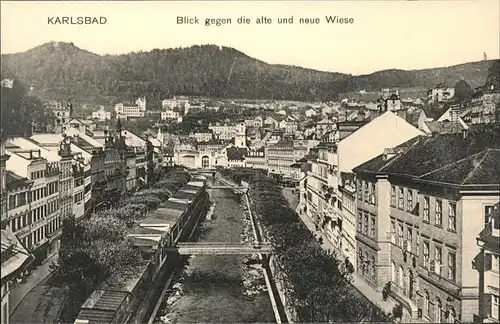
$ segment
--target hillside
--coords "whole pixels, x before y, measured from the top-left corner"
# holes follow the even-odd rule
[[[267,64],[231,48],[208,45],[130,53],[121,55],[98,55],[81,49],[70,43],[51,42],[21,53],[2,55],[1,65],[2,77],[18,78],[21,82],[34,85],[37,95],[44,99],[70,97],[82,102],[110,104],[124,100],[130,100],[146,94],[150,102],[157,102],[172,95],[194,95],[218,97],[288,100],[335,100],[338,94],[361,89],[374,90],[387,86],[410,87],[429,87],[443,81],[450,85],[463,78],[474,87],[484,83],[491,61],[474,62],[450,67],[413,71],[389,70],[377,72],[369,75],[357,76],[319,71],[292,66]]]

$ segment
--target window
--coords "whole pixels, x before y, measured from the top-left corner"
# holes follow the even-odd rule
[[[442,304],[439,298],[436,298],[435,309],[435,319],[434,317],[435,323],[441,323],[442,313]]]
[[[396,283],[396,267],[394,261],[392,261],[391,264],[391,279],[393,283]]]
[[[428,222],[430,222],[429,211],[429,199],[428,197],[424,197],[423,215],[423,221]]]
[[[358,211],[358,231],[360,232],[362,231],[363,219],[362,212],[360,211]]]
[[[375,229],[376,225],[375,218],[374,216],[371,216],[371,220],[370,235],[371,238],[375,238]]]
[[[456,230],[456,202],[455,204],[454,202],[449,204],[449,209],[448,226],[448,230],[455,232]]]
[[[415,254],[418,256],[419,256],[420,250],[420,236],[418,230],[416,233],[416,250]]]
[[[401,248],[403,248],[403,239],[404,235],[403,237],[404,228],[402,224],[399,224],[398,233],[398,246]]]
[[[14,195],[10,195],[9,198],[9,209],[14,209],[16,206],[16,196]]]
[[[369,202],[370,198],[370,194],[369,191],[371,187],[369,182],[364,182],[363,188],[364,190],[364,200],[365,202]]]
[[[409,189],[408,188],[407,195],[407,202],[406,211],[408,212],[412,212],[413,206],[413,190]]]
[[[412,229],[408,227],[407,230],[406,243],[406,251],[411,252],[412,250]]]
[[[489,206],[485,206],[484,221],[485,226],[489,225],[490,221],[490,216],[493,211],[493,206],[487,205]]]
[[[395,186],[391,186],[391,206],[395,207],[396,205],[396,190]]]
[[[430,298],[429,294],[427,290],[425,290],[424,293],[424,305],[423,309],[427,314],[427,316],[430,316],[431,312],[430,307]]]
[[[435,220],[434,225],[437,226],[441,227],[442,225],[442,201],[436,199],[435,210]]]
[[[400,187],[399,189],[398,202],[398,207],[399,209],[404,210],[404,188]]]
[[[376,204],[376,187],[374,183],[371,183],[371,190],[370,203],[374,205]]]
[[[396,226],[395,221],[391,221],[391,242],[392,244],[396,244]]]
[[[456,253],[450,251],[448,254],[448,280],[455,282],[456,278]]]
[[[492,254],[492,270],[494,270],[498,271],[499,269],[499,255],[495,254]]]
[[[403,288],[404,284],[404,272],[402,266],[400,266],[398,270],[398,286],[401,288]]]
[[[428,267],[429,265],[429,255],[430,247],[429,242],[425,241],[423,243],[423,265],[424,267]]]
[[[491,317],[497,319],[499,318],[499,296],[495,295],[491,295]]]
[[[358,194],[358,201],[360,201],[361,202],[363,198],[363,184],[362,182],[358,180],[357,186]]]
[[[368,216],[366,213],[364,216],[364,229],[363,233],[366,235],[368,235],[368,229],[369,223]]]
[[[442,248],[439,246],[435,246],[434,260],[435,262],[435,272],[437,275],[441,275],[442,256]]]

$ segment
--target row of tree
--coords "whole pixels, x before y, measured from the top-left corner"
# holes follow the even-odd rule
[[[77,314],[79,309],[89,294],[99,285],[106,280],[110,280],[114,282],[122,282],[133,269],[142,262],[142,255],[126,240],[126,232],[149,212],[155,209],[174,194],[189,181],[191,175],[180,169],[174,169],[149,188],[138,192],[131,196],[120,206],[93,214],[87,219],[78,222],[73,218],[69,218],[64,221],[59,254],[59,263],[55,270],[55,279],[69,287],[69,295],[65,302],[64,311],[60,319],[64,322],[72,321]]]
[[[242,180],[250,183],[250,196],[254,213],[260,220],[275,251],[278,269],[284,280],[288,284],[285,288],[290,305],[296,312],[299,322],[392,322],[392,316],[386,313],[361,296],[351,284],[352,277],[344,262],[339,260],[333,252],[326,251],[318,244],[318,240],[304,225],[295,211],[291,209],[277,181],[266,176],[260,172],[248,169],[221,170],[222,174],[237,182]]]

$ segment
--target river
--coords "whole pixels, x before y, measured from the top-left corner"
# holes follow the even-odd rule
[[[252,256],[228,255],[196,255],[187,259],[185,268],[176,278],[171,293],[167,295],[158,313],[155,323],[192,323],[196,322],[213,323],[235,323],[276,322],[262,272],[256,265],[247,265]],[[209,189],[210,200],[215,202],[215,208],[212,218],[200,223],[194,234],[192,240],[202,242],[241,242],[251,236],[251,228],[246,218],[241,197],[229,189]],[[223,185],[217,181],[209,180],[209,185]]]

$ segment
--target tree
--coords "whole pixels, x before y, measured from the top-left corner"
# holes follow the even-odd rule
[[[354,288],[350,285],[351,275],[344,262],[337,258],[334,253],[322,250],[316,239],[299,219],[297,214],[291,210],[282,193],[281,188],[276,180],[257,173],[252,170],[224,170],[222,173],[234,179],[248,178],[250,182],[250,199],[255,213],[264,226],[269,239],[275,250],[277,270],[286,283],[285,288],[289,303],[295,309],[298,316],[298,321],[305,322],[357,322],[370,321],[387,322],[391,321],[391,317],[374,305],[370,306],[370,301],[360,299],[355,293]]]
[[[459,80],[454,86],[455,92],[454,96],[454,100],[459,103],[463,103],[468,102],[471,98],[472,93],[472,89],[470,85],[465,81],[463,80]]]

